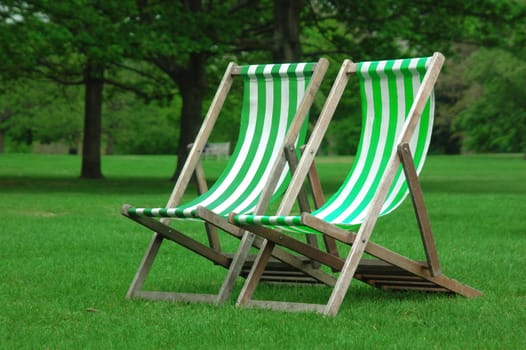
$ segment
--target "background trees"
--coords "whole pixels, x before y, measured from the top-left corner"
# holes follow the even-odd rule
[[[336,70],[343,57],[359,60],[415,55],[428,55],[435,51],[444,51],[449,57],[438,90],[439,107],[433,149],[438,152],[454,153],[462,150],[506,152],[525,151],[525,111],[523,91],[525,52],[525,2],[509,0],[495,2],[488,0],[444,1],[439,4],[429,1],[384,0],[376,2],[311,0],[208,1],[200,0],[163,1],[87,1],[4,0],[0,6],[0,57],[2,61],[0,97],[0,144],[12,150],[28,149],[24,144],[61,140],[71,145],[71,152],[81,140],[82,160],[81,177],[102,177],[100,158],[101,150],[133,153],[176,152],[180,161],[186,156],[186,144],[193,140],[204,114],[203,108],[227,62],[233,60],[244,63],[314,60],[323,55],[333,59],[332,69]],[[350,113],[358,114],[355,96],[346,96],[339,109],[325,150],[335,152],[352,150],[360,128],[359,118],[347,118]],[[226,138],[233,138],[226,125],[220,126]]]
[[[102,178],[101,165],[102,107],[104,84],[111,84],[124,89],[130,89],[142,94],[145,90],[123,80],[121,71],[130,69],[126,64],[126,59],[134,50],[129,39],[133,34],[133,27],[129,24],[133,1],[84,1],[8,0],[3,2],[0,12],[2,19],[0,54],[3,64],[3,76],[12,80],[23,78],[27,80],[46,80],[62,85],[77,85],[83,87],[83,125],[81,177],[92,178]]]

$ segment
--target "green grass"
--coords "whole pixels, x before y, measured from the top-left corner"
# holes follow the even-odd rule
[[[104,181],[78,180],[80,160],[75,156],[1,154],[0,162],[0,349],[76,349],[243,348],[282,349],[380,348],[407,349],[524,349],[526,341],[522,333],[526,323],[526,162],[518,155],[430,156],[421,179],[444,272],[449,276],[481,290],[485,295],[474,299],[414,293],[395,293],[379,291],[354,281],[338,315],[334,319],[307,313],[286,313],[263,310],[236,309],[233,301],[221,307],[211,305],[125,300],[124,296],[150,238],[150,232],[119,215],[119,208],[124,203],[156,207],[165,203],[172,186],[168,180],[176,163],[170,156],[113,156],[103,158]],[[225,271],[168,242],[162,248],[146,286],[152,289],[209,292],[218,291]],[[406,202],[399,210],[379,221],[372,239],[418,259],[422,253],[410,202]],[[302,301],[325,302],[330,290],[323,287],[283,287],[263,286],[256,291],[259,297]],[[328,194],[336,189],[351,162],[349,158],[323,158],[318,161],[324,188]],[[212,177],[217,175],[221,162],[207,161]],[[224,240],[225,247],[233,247],[236,241]],[[241,280],[234,291],[236,296],[242,285]]]

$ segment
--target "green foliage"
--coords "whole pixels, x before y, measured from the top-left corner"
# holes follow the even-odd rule
[[[0,110],[8,116],[0,125],[1,129],[14,147],[18,144],[30,145],[34,140],[45,144],[60,141],[64,142],[71,148],[77,148],[81,137],[81,120],[80,116],[82,110],[81,97],[77,88],[61,88],[55,84],[44,81],[40,81],[23,79],[10,83],[0,96]]]
[[[336,110],[328,130],[322,146],[322,152],[325,154],[353,155],[356,153],[361,134],[362,124],[362,113],[358,79],[351,79],[348,84],[341,100]]]
[[[82,89],[77,86],[64,87],[53,83],[26,79],[13,82],[0,95],[0,110],[6,117],[0,124],[0,131],[4,133],[6,151],[30,151],[32,144],[36,142],[43,144],[58,143],[66,145],[71,152],[77,152],[81,143],[83,106]],[[176,99],[170,104],[162,104],[155,102],[147,104],[137,98],[131,93],[108,89],[105,96],[104,111],[105,116],[103,131],[104,145],[108,153],[124,153],[147,154],[156,153],[175,154],[178,136],[176,111],[180,108],[180,101]]]
[[[123,154],[175,154],[178,139],[176,111],[180,108],[180,100],[175,100],[170,104],[163,106],[155,102],[145,104],[136,100],[131,93],[117,93],[105,105],[104,132],[108,153]]]
[[[125,46],[127,41],[122,40],[123,35],[128,35],[128,30],[123,23],[123,10],[130,6],[123,3],[100,1],[89,4],[82,2],[53,2],[37,0],[30,1],[9,1],[5,2],[2,15],[15,19],[2,23],[3,31],[11,40],[3,42],[2,49],[8,51],[4,58],[6,63],[12,65],[11,71],[16,66],[27,74],[38,72],[50,78],[70,82],[78,82],[83,73],[85,65],[89,62],[104,66],[108,62],[121,62],[125,50],[130,49]]]
[[[305,34],[303,44],[306,54],[326,52],[341,60],[341,56],[359,61],[364,60],[408,56],[429,55],[434,51],[441,51],[448,57],[437,88],[437,113],[431,151],[439,153],[460,153],[464,136],[468,148],[481,151],[495,150],[502,151],[517,150],[518,134],[525,134],[521,125],[512,134],[508,135],[509,125],[521,122],[522,109],[508,104],[497,123],[490,123],[492,131],[487,128],[488,121],[478,115],[471,106],[477,104],[488,114],[492,110],[502,110],[501,106],[514,95],[507,94],[509,89],[498,89],[498,85],[506,85],[506,77],[496,74],[501,83],[492,85],[499,92],[491,95],[481,95],[473,84],[477,80],[464,78],[468,68],[467,57],[479,47],[501,47],[508,51],[515,51],[515,58],[525,60],[513,48],[523,48],[525,44],[526,10],[524,1],[458,1],[454,0],[440,1],[417,1],[386,0],[373,2],[353,1],[316,1],[312,13],[316,23],[303,29]],[[336,118],[334,131],[328,142],[341,144],[342,148],[348,148],[349,132],[356,124]],[[488,132],[496,132],[506,136],[495,141],[499,147],[475,147],[479,140],[488,140]],[[468,107],[472,110],[465,112],[472,116],[471,121],[458,123],[457,119]],[[480,137],[471,136],[480,128]],[[483,106],[485,101],[493,106]],[[494,112],[492,118],[497,118]]]
[[[3,89],[3,106],[17,105],[20,118],[0,119],[0,129],[7,133],[9,143],[25,144],[32,140],[78,142],[82,108],[79,89],[70,97],[61,92],[38,98],[39,103],[13,103],[19,99],[33,100],[26,97],[39,82],[10,83],[10,80],[45,78],[68,84],[82,84],[88,63],[97,67],[96,74],[103,75],[106,86],[135,93],[141,100],[111,92],[105,94],[104,138],[107,146],[115,152],[174,152],[175,143],[193,133],[176,124],[183,119],[181,83],[193,82],[185,93],[187,103],[204,99],[203,111],[193,104],[190,108],[192,123],[199,125],[228,60],[234,60],[242,64],[270,62],[274,43],[273,0],[240,2],[236,0],[219,2],[194,1],[190,2],[5,0],[0,7],[0,56],[4,86],[20,84],[29,87],[27,93],[21,89]],[[431,1],[381,0],[376,2],[325,0],[303,2],[300,27],[303,60],[315,60],[326,54],[332,63],[319,96],[325,96],[343,58],[351,58],[357,61],[405,56],[430,55],[434,50],[446,53],[448,60],[437,91],[438,108],[432,148],[434,152],[457,153],[462,148],[479,151],[515,151],[524,149],[524,118],[521,88],[513,88],[523,76],[519,68],[502,68],[510,64],[521,67],[524,60],[526,4],[522,1],[505,0]],[[360,127],[359,107],[356,95],[346,95],[342,101],[333,122],[324,151],[348,153],[354,151]],[[226,106],[212,141],[234,141],[237,136],[231,126],[240,113],[235,102]],[[481,47],[488,47],[467,64],[465,46],[474,51]],[[316,117],[324,101],[317,97],[312,116]],[[503,62],[497,66],[479,56],[492,56]],[[169,111],[165,107],[174,95],[179,95]],[[471,62],[470,80],[465,82],[463,77]],[[455,67],[449,65],[455,55],[459,58]],[[139,131],[123,120],[133,120]],[[486,72],[492,72],[493,81],[488,80]],[[199,67],[206,67],[206,74],[202,75]],[[47,107],[35,109],[36,104]]]
[[[516,54],[506,50],[498,49],[480,49],[470,59],[469,78],[483,89],[480,97],[460,115],[457,127],[465,133],[466,149],[484,152],[526,152],[526,92],[523,85],[526,80],[526,51]]]

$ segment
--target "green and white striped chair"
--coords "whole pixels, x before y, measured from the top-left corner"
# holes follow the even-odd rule
[[[434,107],[433,87],[445,58],[437,52],[433,57],[353,63],[345,61],[336,80],[287,192],[276,216],[231,214],[231,222],[253,232],[266,239],[238,300],[238,305],[258,306],[278,309],[315,311],[330,315],[336,315],[353,277],[383,289],[404,289],[459,293],[466,296],[480,295],[478,291],[445,277],[441,272],[432,234],[417,177],[423,167],[430,140],[433,123]],[[299,215],[289,215],[298,184],[302,182],[307,170],[310,166],[350,75],[354,72],[359,76],[362,104],[362,131],[358,152],[350,172],[338,191],[321,207],[313,212]],[[252,296],[258,282],[259,274],[276,245],[287,247],[340,272],[331,296],[326,305],[253,300]],[[414,261],[369,241],[372,232],[378,217],[393,212],[411,192],[424,246],[427,262]],[[306,245],[293,236],[298,233],[315,233],[327,235],[339,241],[352,246],[346,258],[341,258]],[[378,259],[362,259],[364,251]],[[359,226],[358,234],[351,232]]]
[[[231,62],[227,69],[199,133],[190,150],[189,155],[166,206],[161,208],[140,208],[125,204],[121,211],[123,215],[151,229],[154,235],[127,294],[128,298],[137,297],[155,299],[212,302],[218,303],[226,300],[230,295],[237,277],[241,274],[251,246],[255,244],[253,235],[248,234],[228,222],[228,214],[233,211],[244,213],[264,213],[270,201],[282,195],[290,180],[284,146],[302,143],[305,137],[308,121],[307,114],[328,66],[326,58],[314,63],[278,64],[238,66]],[[218,295],[145,291],[141,288],[164,239],[171,240],[229,270]],[[212,187],[207,189],[200,161],[200,157],[207,143],[233,81],[234,77],[241,77],[243,82],[243,95],[239,137],[233,153],[225,169]],[[334,278],[303,264],[301,260],[282,251],[276,253],[290,265],[298,267],[308,279],[330,283],[334,283]],[[181,220],[199,220],[204,222],[208,240],[208,245],[174,227]],[[242,240],[236,253],[222,252],[217,229],[218,228]],[[202,194],[187,203],[180,202],[194,173],[198,176],[198,188]]]

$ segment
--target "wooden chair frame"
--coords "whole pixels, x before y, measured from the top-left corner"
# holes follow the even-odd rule
[[[236,223],[239,226],[252,232],[265,239],[237,301],[237,306],[259,307],[290,311],[312,311],[332,316],[337,314],[353,277],[377,287],[387,289],[419,290],[455,293],[468,297],[481,296],[479,291],[447,277],[442,274],[437,252],[428,216],[409,145],[410,140],[442,67],[444,58],[440,53],[435,53],[416,96],[405,123],[396,151],[391,154],[388,165],[369,207],[364,221],[357,233],[353,233],[321,220],[307,213],[302,214],[301,223],[351,247],[348,256],[343,258],[319,250],[275,229],[259,225]],[[340,273],[327,304],[313,304],[257,300],[251,299],[270,256],[277,246],[285,247],[330,267]],[[394,177],[401,164],[406,177],[426,255],[426,262],[415,261],[370,241],[370,238]],[[277,215],[287,215],[290,211],[292,202],[297,195],[298,185],[302,183],[310,167],[351,73],[355,73],[358,65],[346,59],[343,64],[297,168]],[[363,259],[364,251],[378,259]],[[235,213],[231,215],[230,221],[235,224]]]
[[[248,259],[250,248],[260,246],[262,241],[249,232],[229,223],[226,217],[220,216],[204,207],[197,207],[197,215],[205,224],[209,245],[203,244],[171,226],[172,218],[162,218],[158,220],[148,217],[136,216],[129,213],[130,205],[124,205],[121,210],[122,215],[154,231],[153,236],[126,295],[127,298],[142,298],[156,300],[165,300],[195,302],[221,303],[229,299],[238,276],[248,273],[251,263]],[[166,240],[170,240],[223,267],[229,270],[218,294],[207,294],[149,291],[143,290],[143,285],[162,244]],[[220,113],[235,76],[240,75],[240,67],[230,62],[195,141],[191,146],[188,157],[166,205],[167,209],[176,207],[180,202],[193,176],[197,182],[198,192],[202,193],[208,190],[200,158]],[[277,185],[282,170],[287,160],[291,161],[296,153],[293,146],[323,78],[328,66],[327,59],[320,59],[316,64],[315,70],[283,144],[283,152],[272,166],[271,175],[267,180],[260,199],[253,213],[264,213],[271,199],[272,194]],[[273,251],[274,256],[305,276],[307,282],[319,282],[334,286],[335,278],[299,258],[280,249]],[[222,252],[217,232],[218,228],[239,239],[240,243],[234,255]],[[290,280],[297,281],[294,275]]]

